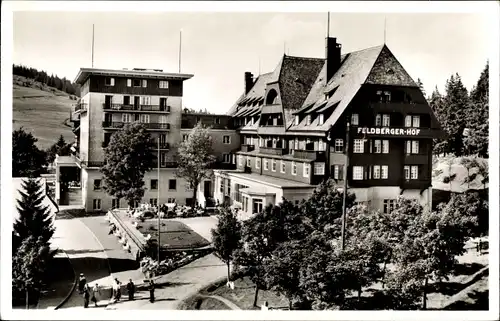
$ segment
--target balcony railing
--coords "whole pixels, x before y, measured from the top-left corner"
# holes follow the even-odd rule
[[[98,168],[104,166],[105,164],[105,162],[101,161],[81,161],[81,163],[83,166],[91,168],[94,167]]]
[[[109,110],[124,111],[151,111],[170,112],[171,109],[170,106],[154,105],[144,105],[124,104],[108,103],[104,103],[103,105],[103,109],[107,111]]]
[[[427,188],[431,186],[431,182],[430,180],[420,179],[402,179],[401,182],[401,187],[405,189],[423,189]]]
[[[244,144],[242,145],[241,146],[241,151],[244,152],[250,152],[254,150],[256,146],[248,144]]]
[[[170,124],[168,123],[142,123],[146,128],[147,129],[152,129],[169,130],[170,128]],[[101,123],[103,128],[115,129],[119,129],[124,127],[124,126],[129,123],[119,122],[111,122],[105,121]]]
[[[287,149],[281,148],[264,147],[260,147],[259,151],[263,154],[272,155],[277,155],[279,156],[284,155],[287,153]]]
[[[88,104],[86,103],[80,103],[75,105],[75,111],[79,111],[79,110],[83,111],[87,111],[88,107]]]
[[[424,154],[405,154],[405,161],[404,159],[405,164],[427,164],[429,161],[429,156]]]
[[[292,152],[292,156],[296,158],[312,160],[315,160],[320,159],[325,157],[325,151],[304,150],[302,150],[294,149]]]

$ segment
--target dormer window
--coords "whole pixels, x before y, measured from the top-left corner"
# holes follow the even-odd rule
[[[306,124],[308,127],[311,123],[311,115],[307,115],[306,118]]]
[[[271,89],[267,95],[266,100],[266,105],[270,105],[277,104],[277,95],[278,97],[276,90],[272,89]]]
[[[323,125],[324,121],[324,114],[319,114],[318,119],[318,123],[319,125]]]
[[[352,114],[351,117],[351,125],[358,126],[359,124],[359,114]]]
[[[300,119],[299,115],[296,115],[295,118],[295,125],[299,125],[300,121]]]

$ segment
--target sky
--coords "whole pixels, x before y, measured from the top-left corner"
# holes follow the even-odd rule
[[[147,68],[162,69],[167,72],[179,72],[179,37],[182,29],[181,73],[195,74],[193,78],[184,83],[183,106],[195,109],[205,109],[217,113],[226,113],[244,91],[244,71],[251,71],[256,75],[273,71],[283,54],[308,57],[324,57],[327,25],[327,13],[233,12],[155,12],[13,12],[13,63],[26,65],[74,80],[79,68],[91,66],[92,25],[95,25],[94,67],[115,69],[130,68]],[[384,44],[384,19],[386,27],[386,44],[414,80],[421,79],[428,94],[436,87],[443,93],[446,80],[454,73],[459,73],[466,87],[470,90],[475,84],[489,57],[488,21],[480,14],[444,13],[330,13],[330,36],[335,37],[342,45],[343,53]]]

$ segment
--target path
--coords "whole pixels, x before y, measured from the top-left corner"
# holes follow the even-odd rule
[[[217,295],[209,295],[211,296],[200,295],[200,297],[205,298],[212,298],[218,300],[222,302],[231,309],[234,310],[241,310],[241,308],[231,301],[227,299]]]

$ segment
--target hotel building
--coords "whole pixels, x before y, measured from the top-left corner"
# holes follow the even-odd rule
[[[387,213],[399,195],[419,200],[424,207],[431,208],[432,191],[431,180],[433,139],[443,134],[439,124],[420,89],[386,45],[379,46],[343,54],[335,38],[326,38],[326,58],[307,58],[284,55],[272,72],[259,75],[255,80],[251,73],[245,72],[245,91],[229,111],[241,139],[241,147],[236,154],[237,170],[215,170],[216,186],[214,196],[219,202],[227,202],[236,207],[245,215],[259,212],[268,204],[279,204],[283,198],[296,202],[306,199],[323,179],[331,177],[342,187],[346,175],[349,192],[356,194],[356,200]]]
[[[81,184],[81,204],[87,212],[105,211],[111,208],[127,206],[124,200],[120,201],[109,196],[103,188],[103,178],[99,168],[104,165],[104,148],[109,144],[111,135],[127,123],[138,121],[146,126],[155,142],[160,142],[155,151],[155,169],[146,173],[144,178],[146,191],[142,203],[158,204],[158,187],[160,191],[159,203],[191,204],[193,192],[185,180],[176,177],[175,172],[177,165],[177,149],[180,142],[199,121],[212,127],[211,133],[218,158],[214,168],[233,168],[235,163],[228,154],[239,149],[239,136],[232,127],[231,117],[227,115],[208,115],[186,114],[182,107],[183,83],[194,76],[189,74],[167,73],[160,70],[132,69],[115,70],[105,69],[81,68],[74,82],[81,86],[81,97],[72,116],[76,138],[74,157],[58,157],[56,161],[56,201],[61,205],[60,181],[61,173],[67,167],[76,167]],[[210,179],[200,185],[197,196],[198,201],[203,206],[212,204],[213,183]],[[159,152],[159,181],[156,161],[157,157]]]

